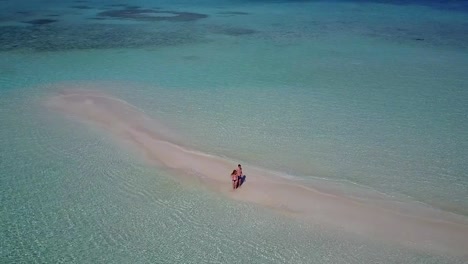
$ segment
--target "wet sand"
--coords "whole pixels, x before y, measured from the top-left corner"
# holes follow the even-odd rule
[[[347,197],[338,193],[325,192],[314,186],[305,186],[284,178],[278,177],[276,172],[244,166],[247,177],[247,183],[236,191],[232,191],[229,173],[238,163],[222,158],[210,155],[183,146],[172,139],[170,130],[152,117],[147,116],[140,110],[124,101],[102,92],[77,89],[73,86],[58,86],[59,92],[46,99],[45,104],[48,108],[62,113],[87,125],[98,127],[113,137],[118,143],[146,159],[150,164],[162,166],[173,171],[175,175],[196,179],[213,190],[221,193],[233,199],[252,203],[277,210],[293,217],[297,217],[375,239],[398,243],[420,249],[452,254],[468,258],[468,223],[465,218],[444,214],[422,206],[409,210],[392,206],[386,207]]]

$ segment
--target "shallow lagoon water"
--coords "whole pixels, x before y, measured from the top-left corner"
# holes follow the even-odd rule
[[[208,2],[195,6],[186,3],[160,4],[162,8],[205,14],[207,18],[192,22],[151,24],[147,22],[94,20],[82,19],[80,13],[68,15],[66,21],[41,25],[36,41],[19,41],[18,47],[4,46],[16,36],[1,34],[2,51],[0,65],[2,226],[1,259],[7,262],[57,261],[78,262],[262,262],[327,263],[400,262],[430,263],[459,262],[463,260],[370,240],[283,217],[249,204],[237,204],[196,186],[180,183],[160,168],[151,167],[116,146],[98,130],[84,128],[57,115],[47,113],[38,102],[50,92],[36,88],[63,81],[111,81],[123,83],[109,92],[137,106],[148,114],[162,119],[176,131],[185,144],[202,151],[231,158],[247,164],[270,168],[296,181],[336,183],[333,187],[364,197],[375,191],[405,202],[420,202],[453,214],[467,215],[468,185],[465,160],[467,156],[466,87],[468,80],[464,72],[468,65],[463,19],[467,16],[463,12],[416,5],[412,6],[344,3],[276,3],[255,1],[212,5]],[[89,42],[71,37],[89,29],[87,23],[97,30]],[[132,36],[110,43],[100,36],[106,31]],[[64,42],[54,41],[52,51],[47,41],[56,40],[70,24],[77,24]],[[166,37],[138,39],[149,31]],[[30,27],[24,23],[1,20],[9,26]],[[92,18],[92,9],[78,9],[72,12],[84,12]],[[56,4],[42,9],[64,10]],[[239,243],[242,250],[236,255],[234,249]],[[154,7],[142,2],[142,7]]]

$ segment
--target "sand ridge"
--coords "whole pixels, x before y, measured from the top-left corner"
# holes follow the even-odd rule
[[[323,192],[311,186],[304,186],[277,176],[272,172],[259,168],[248,168],[247,184],[236,191],[232,191],[229,174],[236,164],[229,160],[184,147],[170,140],[170,135],[164,125],[151,118],[129,103],[102,92],[62,87],[61,92],[48,98],[45,102],[45,106],[92,126],[97,126],[114,138],[125,147],[129,147],[144,157],[149,163],[163,166],[181,175],[197,177],[212,190],[222,193],[236,200],[253,203],[339,228],[366,236],[400,243],[427,250],[432,250],[468,257],[468,222],[463,220],[457,221],[439,216],[429,217],[415,212],[410,214],[361,202],[338,194]]]

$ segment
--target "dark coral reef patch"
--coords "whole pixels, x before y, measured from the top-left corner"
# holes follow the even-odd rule
[[[141,7],[140,6],[132,5],[128,5],[124,7],[126,8],[124,9],[140,9]]]
[[[253,34],[258,32],[255,30],[244,28],[240,28],[235,27],[231,28],[226,28],[218,32],[226,35],[237,36],[244,35],[248,35]]]
[[[24,23],[27,23],[33,25],[44,25],[56,22],[59,20],[51,19],[36,19],[34,20],[24,21]]]
[[[258,33],[258,31],[251,29],[239,27],[225,26],[212,26],[208,29],[213,33],[218,34],[228,35],[231,36],[235,36],[248,35]]]
[[[15,13],[27,16],[29,15],[33,15],[33,12],[29,11],[18,11]]]
[[[218,12],[218,14],[225,15],[248,15],[250,14],[246,12],[236,11],[220,11],[222,12]]]
[[[140,21],[162,21],[181,22],[185,22],[194,21],[208,17],[207,15],[203,14],[189,12],[167,11],[151,9],[143,9],[136,7],[127,6],[127,8],[115,10],[111,10],[105,11],[98,13],[98,16],[105,17],[115,18],[120,19],[128,19]]]
[[[92,9],[92,7],[85,5],[75,5],[70,7],[73,7],[71,8],[78,9]]]
[[[182,27],[171,31],[148,31],[140,26],[132,25],[85,24],[69,27],[58,23],[42,27],[6,26],[0,27],[0,51],[6,51],[20,49],[27,49],[35,51],[53,51],[95,49],[122,48],[154,48],[184,44],[196,43],[202,41],[206,41],[203,35],[186,29]]]

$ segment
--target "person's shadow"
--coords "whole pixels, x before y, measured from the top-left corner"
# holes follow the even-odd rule
[[[242,175],[240,178],[240,182],[239,187],[243,185],[246,181],[246,175]]]

